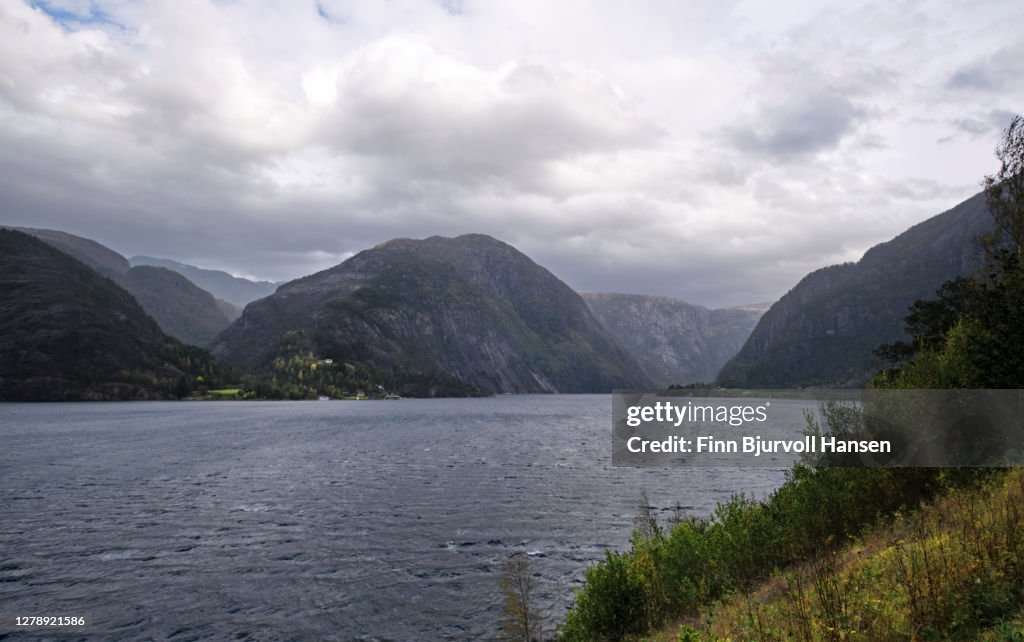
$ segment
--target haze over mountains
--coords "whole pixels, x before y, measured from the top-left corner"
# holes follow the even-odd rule
[[[656,387],[663,388],[671,385],[713,381],[726,361],[736,354],[764,311],[755,307],[711,310],[673,298],[626,294],[582,292],[581,296],[601,323],[629,350]]]
[[[165,268],[177,272],[216,297],[232,304],[240,309],[250,302],[273,293],[281,283],[274,283],[266,281],[254,281],[236,276],[220,270],[205,269],[182,263],[173,260],[143,256],[134,256],[129,260],[132,266],[148,265]]]

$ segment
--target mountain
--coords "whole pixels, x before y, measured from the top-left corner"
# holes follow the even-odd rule
[[[257,370],[267,370],[283,344],[300,334],[316,355],[336,361],[359,362],[412,382],[439,378],[489,392],[608,392],[614,388],[645,387],[651,385],[634,359],[599,323],[580,296],[557,278],[511,246],[484,235],[466,235],[455,238],[397,239],[360,253],[331,269],[282,285],[275,294],[248,304],[242,315],[213,344],[212,351],[230,363]],[[438,389],[412,387],[407,394],[438,394]]]
[[[764,314],[739,353],[721,370],[717,382],[730,387],[778,387],[862,385],[874,371],[885,365],[871,352],[881,345],[905,338],[902,322],[914,300],[931,299],[944,281],[974,273],[983,265],[983,255],[975,239],[994,227],[981,193],[947,211],[910,228],[895,238],[869,249],[859,262],[826,267],[809,274]]]
[[[762,313],[755,306],[712,310],[676,299],[652,296],[606,293],[580,292],[581,296],[598,319],[632,354],[655,386],[662,388],[672,385],[714,381],[721,367],[740,350]]]
[[[172,398],[180,380],[195,366],[209,365],[209,357],[166,336],[129,293],[87,265],[28,234],[0,228],[0,400],[52,400]]]
[[[147,265],[166,268],[181,274],[216,297],[242,308],[251,301],[273,294],[280,284],[264,281],[253,281],[232,275],[224,271],[200,268],[171,260],[144,256],[135,256],[130,259],[131,266]]]
[[[132,294],[147,313],[153,317],[164,332],[184,342],[198,346],[207,346],[231,321],[211,294],[197,286],[179,273],[163,268],[137,265],[115,279],[118,283]]]
[[[756,312],[759,316],[763,314],[774,304],[770,302],[760,302],[756,303],[734,306],[724,309],[733,310],[738,310]]]
[[[93,240],[54,230],[27,228],[7,228],[24,232],[34,236],[84,263],[102,275],[111,278],[134,296],[146,312],[154,318],[165,333],[192,345],[205,346],[239,314],[233,312],[234,306],[217,301],[209,293],[172,271],[147,267],[132,267],[125,257]]]
[[[76,258],[105,276],[111,276],[124,273],[131,267],[127,259],[118,253],[93,240],[55,230],[13,227],[8,228],[32,235],[48,243],[59,250]]]
[[[229,322],[232,322],[241,316],[242,308],[234,304],[217,297],[216,302],[217,306],[220,311]]]

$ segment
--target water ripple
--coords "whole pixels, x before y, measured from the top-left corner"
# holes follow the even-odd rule
[[[602,396],[541,396],[462,400],[405,400],[399,403],[339,402],[0,404],[0,511],[0,597],[5,613],[87,615],[90,624],[75,635],[95,639],[216,639],[465,640],[492,637],[501,606],[497,587],[501,564],[514,553],[527,554],[539,575],[550,629],[560,620],[587,566],[603,557],[603,549],[627,546],[642,487],[658,510],[705,514],[735,489],[762,495],[783,481],[779,470],[635,470],[610,466],[610,399]],[[26,632],[0,631],[14,639],[31,638]]]

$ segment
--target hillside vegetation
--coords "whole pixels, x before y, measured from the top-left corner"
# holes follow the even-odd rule
[[[112,280],[132,294],[148,315],[152,316],[163,332],[187,344],[204,347],[238,315],[230,306],[217,300],[191,281],[168,269],[142,266],[133,268],[125,257],[96,241],[56,230],[28,228],[10,228],[33,236],[89,266],[99,274]]]
[[[328,270],[282,285],[274,294],[249,304],[242,315],[215,341],[211,352],[228,362],[261,375],[269,374],[281,351],[281,340],[288,333],[297,333],[315,356],[356,364],[390,375],[400,392],[420,396],[448,395],[476,391],[491,393],[561,392],[608,392],[614,388],[643,387],[651,385],[632,356],[603,328],[576,292],[513,247],[485,235],[466,235],[454,238],[397,239],[367,250]]]
[[[164,268],[137,265],[115,279],[118,283],[132,294],[147,313],[154,318],[164,332],[186,343],[198,346],[207,346],[231,321],[211,294],[201,289],[180,274]]]
[[[720,602],[650,636],[650,640],[756,640],[847,641],[884,642],[903,640],[1024,640],[1024,536],[1024,470],[995,473],[970,488],[960,488],[866,531],[841,549],[826,548],[808,561],[775,572],[760,584],[736,591]]]
[[[605,561],[589,569],[562,631],[564,641],[636,640],[670,626],[675,640],[1019,640],[1024,638],[1021,622],[1024,593],[1024,473],[1020,469],[859,468],[829,467],[844,462],[833,455],[814,455],[795,467],[782,487],[762,502],[737,495],[706,518],[682,517],[665,529],[647,518],[626,552],[608,552]],[[1016,117],[1006,131],[997,152],[1002,168],[997,176],[987,177],[983,203],[998,231],[978,238],[987,258],[984,271],[943,283],[934,299],[917,301],[904,321],[909,339],[882,346],[876,354],[890,360],[890,367],[872,377],[873,387],[896,389],[947,388],[1024,389],[1024,193],[1024,119]],[[808,432],[869,439],[890,426],[867,409],[830,403],[820,408],[820,418],[808,417]],[[950,441],[969,444],[981,426],[964,423]],[[1002,453],[1019,461],[1022,453]]]
[[[984,254],[977,239],[994,227],[984,194],[978,194],[948,211],[912,227],[890,241],[869,249],[859,262],[827,267],[807,275],[761,317],[740,351],[723,368],[716,379],[722,386],[742,388],[770,388],[848,386],[863,386],[885,362],[872,352],[880,345],[906,339],[902,321],[913,301],[930,298],[943,282],[975,273],[984,263]]]
[[[167,337],[127,291],[78,260],[27,234],[0,228],[0,400],[51,400],[177,398],[231,376],[203,351]]]

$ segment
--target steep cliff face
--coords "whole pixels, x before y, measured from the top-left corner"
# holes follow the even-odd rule
[[[213,344],[213,353],[234,364],[253,369],[266,368],[274,358],[281,337],[288,331],[299,331],[321,357],[361,362],[392,373],[438,374],[488,392],[607,392],[616,387],[642,387],[650,384],[635,361],[597,321],[578,294],[513,247],[481,234],[454,238],[432,237],[424,240],[396,239],[361,253],[331,269],[283,285],[273,295],[249,304],[242,314]]]
[[[869,249],[859,262],[828,267],[809,274],[765,313],[738,354],[724,366],[717,381],[724,385],[738,387],[838,386],[863,384],[872,372],[884,365],[871,353],[880,345],[904,338],[903,321],[913,301],[932,298],[942,282],[975,272],[984,260],[976,238],[993,227],[981,193],[947,211],[915,226],[890,241]]]
[[[0,400],[51,400],[169,398],[182,371],[178,359],[180,345],[168,339],[129,293],[81,262],[31,236],[14,231],[0,230]]]
[[[656,387],[713,381],[726,361],[737,353],[753,329],[762,312],[757,309],[709,309],[672,298],[638,295],[583,292],[581,296],[599,320],[634,356]]]

